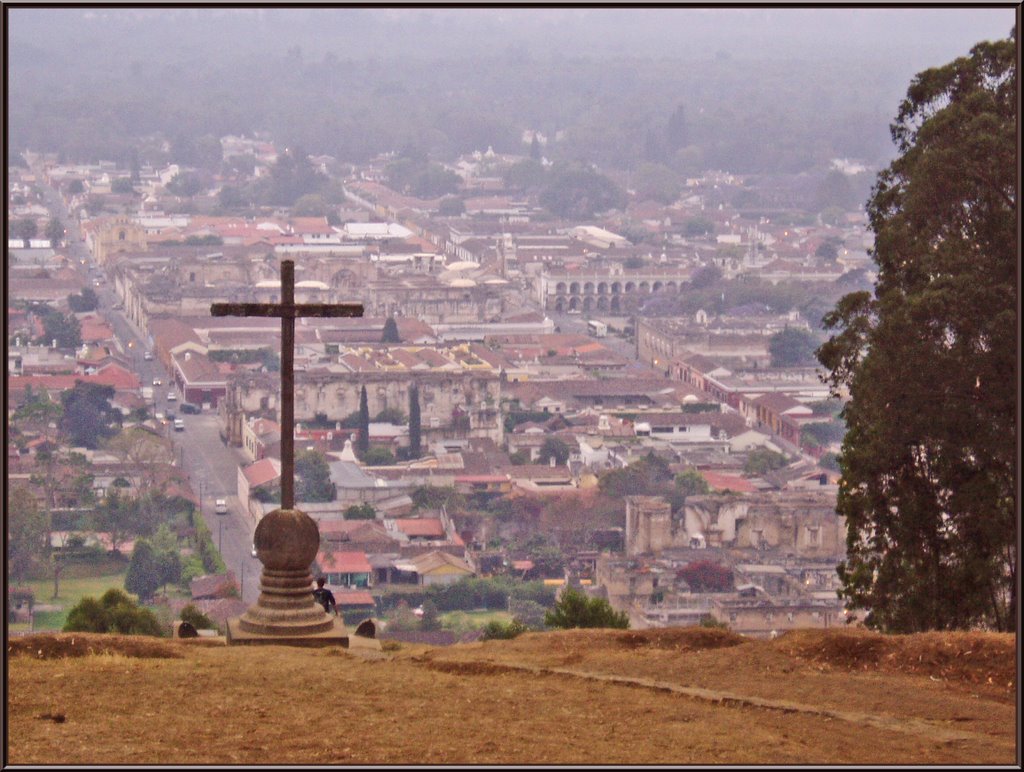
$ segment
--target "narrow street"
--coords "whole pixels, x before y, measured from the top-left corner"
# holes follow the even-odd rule
[[[234,572],[242,587],[242,598],[247,602],[254,602],[258,595],[259,575],[263,565],[251,555],[252,537],[256,522],[237,497],[237,480],[239,465],[246,462],[239,450],[225,446],[220,437],[216,413],[208,412],[198,415],[178,415],[185,422],[185,431],[171,433],[178,462],[187,475],[193,489],[200,498],[203,516],[229,570]],[[216,515],[215,500],[219,498],[225,499],[228,507],[227,515]]]

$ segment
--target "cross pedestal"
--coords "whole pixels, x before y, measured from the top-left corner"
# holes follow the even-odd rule
[[[227,644],[278,644],[308,646],[334,645],[349,646],[349,636],[341,619],[325,612],[312,596],[311,588],[313,581],[309,568],[317,553],[319,545],[319,532],[315,521],[306,514],[296,509],[277,509],[264,516],[257,526],[254,538],[257,555],[264,567],[261,575],[259,599],[241,616],[227,621]]]

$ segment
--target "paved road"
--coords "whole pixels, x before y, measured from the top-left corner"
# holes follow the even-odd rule
[[[584,335],[588,335],[587,320],[581,315],[560,313],[549,310],[544,312],[552,320],[562,333],[572,333]],[[633,341],[622,337],[618,334],[610,332],[604,337],[595,339],[616,353],[630,361],[636,360],[636,346]]]
[[[228,568],[233,571],[242,584],[242,599],[253,603],[258,595],[258,582],[262,564],[251,555],[252,537],[256,522],[247,514],[236,494],[238,467],[246,461],[239,450],[225,446],[220,437],[218,419],[214,413],[206,412],[199,415],[179,415],[185,425],[184,431],[171,433],[179,460],[197,494],[201,494],[201,505],[204,518]],[[224,498],[228,505],[228,515],[217,515],[213,509],[217,498]]]

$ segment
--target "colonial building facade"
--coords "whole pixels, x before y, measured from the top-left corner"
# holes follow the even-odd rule
[[[338,422],[359,410],[361,389],[365,386],[370,417],[388,409],[396,409],[408,414],[410,386],[419,386],[422,432],[425,441],[447,437],[486,437],[500,443],[504,432],[499,409],[501,397],[501,379],[497,373],[482,371],[413,372],[392,371],[360,372],[300,372],[295,373],[295,417],[297,421],[313,420],[318,413],[325,414],[330,421]],[[243,426],[247,415],[254,414],[278,417],[280,377],[277,373],[245,373],[236,375],[228,382],[226,398],[221,402],[221,416],[227,441],[239,447],[243,440]]]

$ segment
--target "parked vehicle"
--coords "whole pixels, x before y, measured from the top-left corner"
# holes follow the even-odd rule
[[[201,413],[201,408],[198,406],[191,403],[186,402],[182,402],[180,406],[180,411],[184,414],[192,414],[197,415]]]
[[[174,418],[174,430],[179,432],[185,430],[185,426],[184,421],[180,418]]]
[[[170,391],[167,396],[167,400],[170,401],[176,401],[177,397],[174,391]]]
[[[227,504],[225,499],[216,499],[215,504],[215,514],[227,514]]]
[[[152,352],[148,351],[147,350],[144,354],[144,360],[148,361],[152,361],[153,360],[153,356]]]

